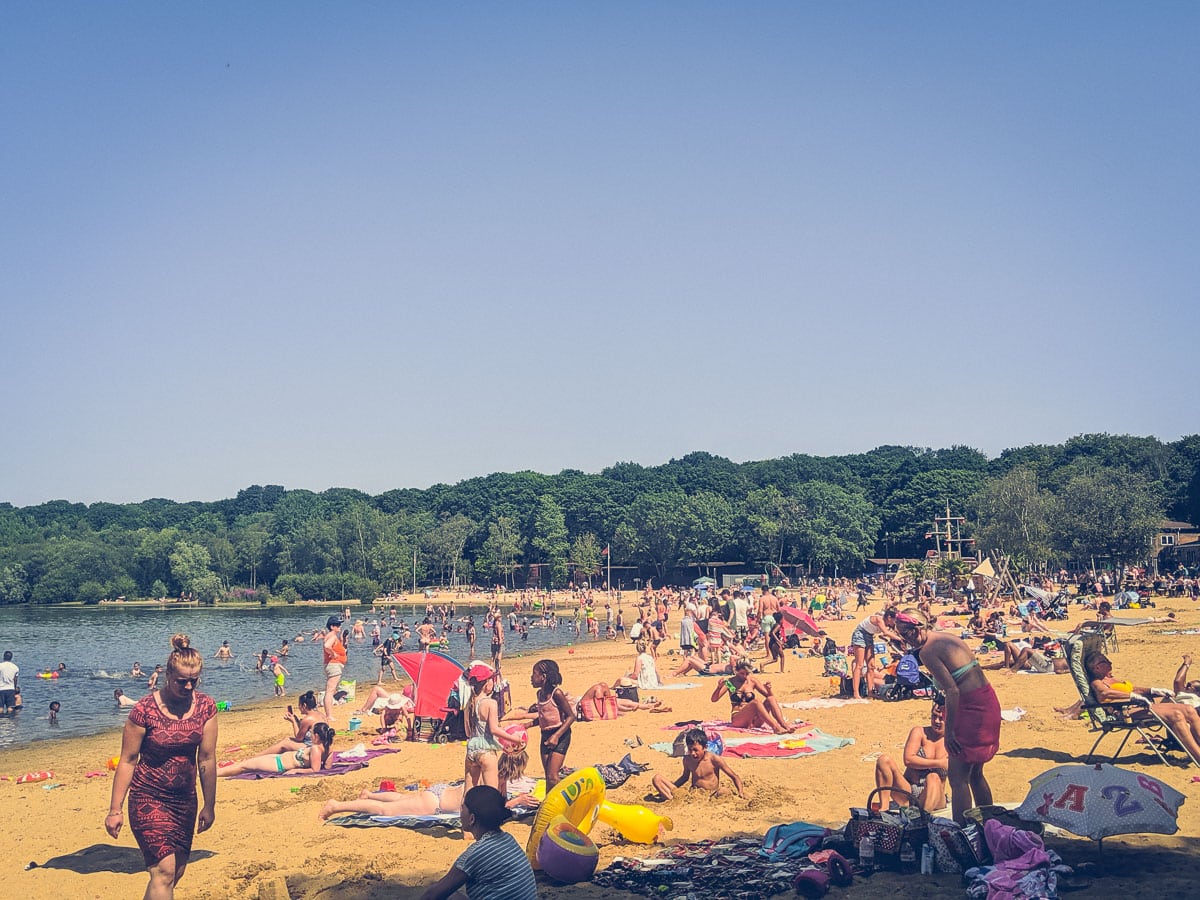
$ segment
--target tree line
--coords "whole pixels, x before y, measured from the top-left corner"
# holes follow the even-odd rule
[[[22,508],[0,503],[0,603],[98,602],[102,598],[193,596],[206,603],[221,598],[363,598],[426,584],[523,585],[534,572],[542,585],[598,576],[610,561],[630,587],[634,577],[671,581],[697,574],[697,563],[727,560],[802,574],[858,574],[869,557],[923,557],[931,522],[950,505],[983,550],[1002,550],[1026,570],[1055,565],[1119,564],[1145,559],[1163,517],[1200,521],[1200,434],[1165,444],[1154,437],[1082,435],[1058,445],[1033,445],[1005,451],[994,459],[966,446],[939,450],[887,445],[862,454],[822,457],[801,454],[741,464],[701,451],[653,467],[623,461],[592,475],[581,471],[500,473],[422,489],[396,489],[375,496],[342,487],[317,493],[274,485],[246,487],[230,500],[181,502],[159,499],[124,504],[57,501]]]

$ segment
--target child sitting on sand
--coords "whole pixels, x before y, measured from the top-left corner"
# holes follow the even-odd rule
[[[453,864],[445,876],[425,891],[421,900],[438,900],[449,897],[462,887],[468,897],[502,897],[508,900],[536,900],[538,894],[536,881],[527,856],[515,839],[500,827],[511,815],[501,794],[493,787],[482,785],[470,789],[464,798],[460,815],[463,830],[471,833],[475,841]]]
[[[679,778],[670,783],[660,773],[653,776],[652,784],[663,800],[672,800],[675,788],[682,787],[690,778],[690,787],[708,792],[713,796],[722,796],[726,793],[720,788],[720,776],[723,772],[731,778],[738,797],[744,797],[742,781],[722,757],[709,752],[707,748],[708,738],[703,729],[695,728],[688,731],[685,737],[687,752],[683,759],[683,771]]]

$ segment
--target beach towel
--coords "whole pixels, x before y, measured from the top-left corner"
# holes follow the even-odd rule
[[[817,697],[804,700],[782,703],[781,707],[787,709],[815,709],[836,708],[854,704],[865,704],[872,701],[864,698],[833,698]]]
[[[347,827],[399,827],[413,829],[437,828],[446,829],[462,829],[459,814],[440,814],[397,816],[374,816],[367,813],[351,813],[326,819],[325,824]],[[520,806],[512,808],[513,818],[517,820],[528,819],[536,814],[538,808]]]
[[[724,750],[723,755],[744,758],[750,757],[761,758],[767,757],[784,759],[805,757],[855,744],[854,739],[831,736],[814,727],[791,734],[779,735],[774,733],[733,735],[733,731],[745,731],[738,728],[723,732]],[[650,748],[671,756],[674,743],[667,742],[650,743]]]
[[[270,778],[287,778],[343,775],[367,767],[370,760],[382,755],[399,752],[399,748],[364,751],[361,756],[352,756],[348,758],[342,758],[342,754],[335,753],[333,761],[322,770],[316,771],[307,768],[291,770],[282,773],[274,772],[247,772],[237,775],[229,776],[229,780],[260,780]]]

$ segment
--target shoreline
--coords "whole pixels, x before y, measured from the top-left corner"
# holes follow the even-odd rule
[[[251,898],[260,896],[260,885],[283,878],[291,897],[337,896],[362,900],[415,896],[441,875],[466,844],[452,835],[393,828],[356,829],[322,825],[316,815],[326,799],[348,799],[380,782],[449,781],[462,776],[463,746],[404,742],[399,752],[373,759],[368,768],[340,777],[218,782],[217,820],[212,830],[197,837],[191,866],[176,895],[181,898]],[[616,762],[627,753],[654,768],[609,792],[612,800],[664,810],[676,821],[667,842],[762,834],[770,825],[801,820],[833,827],[844,825],[850,806],[861,806],[873,785],[873,756],[899,751],[910,727],[928,720],[925,702],[854,704],[840,708],[790,712],[832,735],[855,738],[853,745],[805,759],[729,759],[746,785],[747,799],[682,795],[664,806],[646,801],[651,773],[677,777],[680,762],[648,748],[651,742],[671,740],[674,722],[727,717],[728,705],[710,703],[713,678],[692,677],[693,688],[658,693],[674,713],[631,712],[614,721],[576,724],[567,766]],[[0,793],[14,827],[0,875],[31,900],[74,894],[105,898],[139,896],[146,885],[140,856],[127,829],[115,843],[103,832],[102,819],[112,786],[109,774],[87,779],[118,751],[119,735],[110,732],[5,749],[4,773],[51,769],[60,788],[0,782]],[[1005,709],[1021,706],[1027,715],[1002,727],[1000,754],[985,768],[998,802],[1020,802],[1033,776],[1059,763],[1082,759],[1096,737],[1082,721],[1062,722],[1052,710],[1077,696],[1068,676],[1027,676],[987,672]],[[1090,898],[1124,894],[1130,900],[1189,895],[1200,871],[1193,838],[1200,832],[1200,810],[1191,771],[1165,767],[1143,752],[1120,763],[1158,778],[1190,796],[1180,811],[1180,833],[1106,838],[1104,856],[1115,868],[1073,897]],[[1185,599],[1157,598],[1157,614],[1176,611],[1175,623],[1121,628],[1116,670],[1155,685],[1169,685],[1180,655],[1200,644],[1195,636],[1160,634],[1200,628],[1200,608]],[[563,671],[565,688],[576,696],[597,680],[609,681],[631,667],[634,654],[630,641],[587,641],[505,660],[515,705],[530,703],[529,671],[538,657],[555,659]],[[219,714],[218,759],[243,758],[283,735],[282,707],[312,685],[296,682],[282,703],[270,698]],[[767,675],[782,702],[829,695],[821,661],[786,652],[786,672]],[[600,849],[600,869],[619,856],[650,856],[656,848],[628,843],[600,823],[591,832]],[[907,877],[881,873],[855,883],[854,897],[881,899],[917,887]],[[942,875],[920,881],[923,896],[962,898],[958,877]],[[1098,859],[1094,843],[1072,838],[1054,844],[1070,863]],[[615,895],[592,885],[561,886],[539,883],[543,896],[596,897]],[[673,637],[660,648],[659,671],[666,675],[679,658]],[[821,623],[840,644],[848,641],[855,620]],[[338,751],[371,738],[365,730],[337,738]],[[1115,869],[1117,863],[1137,870],[1153,868],[1155,879],[1144,881]],[[529,826],[511,823],[505,827],[524,845]],[[1092,614],[1074,606],[1064,631]],[[342,730],[355,704],[341,705],[335,725]],[[527,772],[541,778],[541,765],[535,755]],[[111,860],[102,867],[86,861],[92,856]]]

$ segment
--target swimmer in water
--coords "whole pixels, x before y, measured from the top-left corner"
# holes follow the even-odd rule
[[[130,677],[137,678],[145,677],[145,673],[143,671],[139,662],[135,661],[132,666],[130,673]]]
[[[228,640],[225,640],[215,653],[213,658],[226,660],[235,658],[234,657]]]
[[[119,709],[127,709],[136,705],[136,701],[125,695],[121,688],[114,689],[114,699]]]

